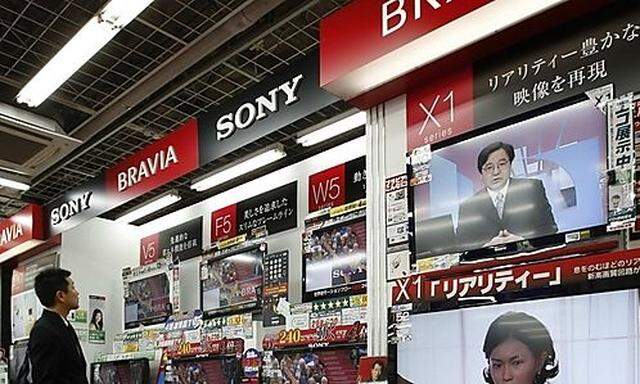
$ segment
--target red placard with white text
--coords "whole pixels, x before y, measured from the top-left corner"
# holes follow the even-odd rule
[[[0,254],[32,239],[42,240],[44,237],[42,211],[42,207],[34,204],[30,204],[10,218],[0,220]]]
[[[366,170],[365,157],[361,157],[309,176],[308,193],[308,211],[309,213],[326,208],[336,207],[362,199],[366,198]]]
[[[220,241],[235,237],[237,234],[237,204],[231,205],[216,211],[211,214],[211,241]]]

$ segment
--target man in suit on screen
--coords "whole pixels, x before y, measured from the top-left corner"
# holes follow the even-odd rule
[[[480,173],[484,187],[462,203],[459,208],[459,217],[457,231],[457,237],[460,249],[469,250],[498,245],[557,233],[557,227],[542,181],[535,179],[511,177],[511,166],[515,156],[514,146],[501,142],[494,142],[483,149],[478,155],[477,168]]]

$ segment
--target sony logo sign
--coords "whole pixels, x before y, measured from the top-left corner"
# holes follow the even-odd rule
[[[263,95],[250,102],[244,103],[234,112],[223,115],[217,120],[216,127],[217,134],[216,135],[218,142],[231,137],[237,129],[245,129],[251,126],[256,122],[268,117],[270,113],[278,112],[280,94],[283,93],[286,98],[284,102],[284,106],[288,106],[300,100],[297,94],[301,82],[305,76],[301,74],[273,89],[269,91],[267,96]]]
[[[93,192],[87,192],[79,197],[63,203],[58,207],[54,208],[51,212],[51,223],[53,226],[57,225],[86,210],[90,209],[90,200],[92,196]]]
[[[382,37],[386,37],[401,29],[407,21],[408,16],[405,7],[405,0],[387,0],[382,5]],[[439,10],[442,6],[453,2],[453,0],[408,0],[413,2],[413,8],[414,20],[420,20],[422,17],[423,6],[429,6],[432,10]]]
[[[118,188],[118,192],[121,192],[137,184],[146,179],[155,175],[160,171],[167,169],[173,164],[177,164],[179,161],[174,148],[173,145],[169,145],[166,149],[162,149],[154,154],[154,155],[143,160],[138,165],[129,167],[126,171],[119,172],[117,176]]]
[[[13,224],[8,227],[3,229],[0,233],[0,247],[5,245],[10,242],[17,240],[21,236],[23,235],[23,229],[21,225],[17,224]]]

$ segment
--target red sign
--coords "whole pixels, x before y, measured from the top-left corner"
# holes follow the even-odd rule
[[[324,208],[331,207],[340,206],[344,204],[346,195],[345,186],[345,174],[346,168],[345,163],[334,167],[313,175],[309,176],[308,197],[308,211],[313,212]]]
[[[462,300],[466,298],[490,297],[507,292],[521,292],[530,290],[557,287],[586,286],[591,284],[627,278],[632,278],[640,284],[640,250],[633,250],[570,258],[540,263],[485,271],[478,273],[453,277],[431,278],[429,274],[420,274],[396,281],[392,289],[392,304],[406,304],[414,302],[419,302],[423,303]]]
[[[140,151],[106,171],[105,177],[107,193],[117,201],[127,201],[139,196],[199,168],[198,139],[198,125],[196,119],[192,119],[177,130],[157,141],[147,146]]]
[[[493,1],[488,0],[357,0],[322,21],[320,30],[321,44],[321,86],[324,86],[403,46],[428,33],[435,30],[464,15]]]
[[[473,68],[470,66],[464,69],[439,78],[432,82],[421,87],[416,88],[407,94],[406,112],[407,116],[407,147],[409,151],[417,147],[433,144],[464,133],[474,128],[474,109]]]
[[[159,240],[160,236],[159,233],[141,239],[140,250],[140,265],[146,265],[155,263],[159,258]]]
[[[0,254],[13,248],[30,240],[43,240],[44,238],[42,210],[41,206],[31,204],[10,218],[0,220]]]
[[[216,211],[211,214],[211,241],[222,241],[237,236],[237,204],[231,205]]]
[[[313,348],[316,347],[326,347],[331,345],[354,344],[366,342],[366,333],[367,325],[357,322],[350,325],[324,326],[319,326],[315,328],[302,330],[298,329],[282,330],[275,337],[267,335],[263,340],[263,348],[267,350],[276,349],[281,349],[304,346]]]

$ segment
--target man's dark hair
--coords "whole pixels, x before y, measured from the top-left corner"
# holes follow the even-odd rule
[[[525,344],[536,358],[545,352],[545,360],[541,370],[536,376],[534,384],[545,384],[548,380],[557,376],[559,372],[559,364],[556,360],[556,354],[551,336],[548,330],[539,320],[532,316],[522,312],[507,312],[493,321],[488,330],[484,342],[483,351],[487,360],[489,360],[492,352],[495,348],[508,339],[515,339]],[[489,384],[494,384],[488,368],[485,368],[483,374],[485,382]]]
[[[65,279],[72,275],[70,271],[58,268],[49,268],[39,273],[35,279],[35,288],[36,294],[43,306],[48,308],[53,306],[55,303],[55,297],[57,292],[60,291],[67,292],[69,287],[69,282]]]
[[[485,164],[492,153],[501,149],[505,150],[509,158],[509,163],[513,162],[515,155],[515,151],[513,145],[502,142],[494,142],[485,147],[478,155],[477,164],[477,168],[480,173],[482,173],[482,168]]]

